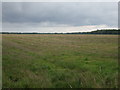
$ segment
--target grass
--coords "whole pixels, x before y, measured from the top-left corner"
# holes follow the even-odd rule
[[[2,58],[3,68],[2,66],[3,72],[3,88],[17,88],[15,87],[24,88],[117,88],[118,86],[118,36],[116,35],[57,35],[53,34],[49,35],[45,34],[41,35],[28,35],[22,34],[18,35],[8,34],[4,34],[6,35],[2,35]]]

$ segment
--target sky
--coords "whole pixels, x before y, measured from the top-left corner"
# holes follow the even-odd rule
[[[2,5],[1,0],[0,1],[0,33],[2,30]]]
[[[111,28],[117,28],[118,26],[118,3],[116,2],[3,2],[2,5],[2,23],[3,31],[8,31],[13,32],[11,31],[20,32],[42,32],[40,33],[49,32],[83,32],[90,31],[98,29]]]

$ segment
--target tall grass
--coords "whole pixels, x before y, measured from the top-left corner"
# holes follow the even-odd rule
[[[118,48],[117,35],[53,35],[55,34],[49,35],[16,35],[8,34],[10,35],[5,34],[7,35],[3,35],[3,43],[2,41],[3,48],[2,46],[3,54],[3,87],[6,88],[6,87],[13,88],[19,87],[22,88],[117,88],[118,86],[117,77],[118,79]]]

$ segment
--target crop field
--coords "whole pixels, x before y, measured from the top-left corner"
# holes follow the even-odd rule
[[[3,80],[2,83],[3,88],[57,88],[117,88],[118,86],[118,36],[116,35],[76,35],[72,34],[68,35],[62,34],[3,34],[2,37],[2,76]]]

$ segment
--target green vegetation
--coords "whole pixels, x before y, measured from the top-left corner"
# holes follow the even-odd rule
[[[0,90],[2,87],[2,35],[0,33]]]
[[[103,30],[98,30],[87,32],[77,32],[63,33],[45,33],[31,32],[0,32],[0,33],[5,34],[100,34],[98,35],[102,34],[100,35],[104,34],[115,35],[119,35],[120,34],[120,30],[116,29],[101,29]]]
[[[18,87],[23,88],[63,88],[61,87],[68,88],[117,88],[118,86],[118,36],[116,35],[67,35],[43,34],[25,35],[27,34],[4,34],[2,37],[2,43],[3,47],[2,51],[3,65],[2,70],[3,68],[3,88],[14,88]]]

